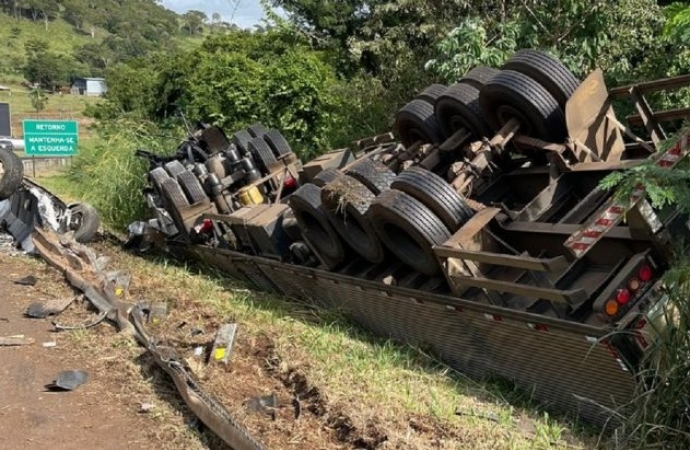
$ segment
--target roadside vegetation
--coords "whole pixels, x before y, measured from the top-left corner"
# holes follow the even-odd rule
[[[86,111],[98,121],[99,139],[86,146],[67,175],[51,181],[58,192],[94,203],[108,225],[121,233],[129,222],[143,217],[144,207],[140,192],[145,182],[145,162],[134,157],[136,148],[172,153],[183,132],[181,117],[215,123],[231,132],[258,121],[281,130],[303,159],[389,129],[395,110],[432,82],[452,83],[475,64],[498,66],[518,48],[533,47],[550,50],[581,77],[597,66],[603,68],[608,86],[687,73],[690,50],[690,4],[649,0],[537,2],[475,1],[407,2],[346,0],[337,8],[309,0],[266,0],[266,6],[280,6],[292,15],[288,22],[274,16],[271,26],[249,32],[226,27],[213,33],[191,25],[186,31],[193,43],[162,51],[148,50],[143,57],[122,58],[102,67],[110,88],[106,99]],[[453,430],[480,430],[463,441],[465,448],[549,448],[552,442],[577,448],[596,446],[598,434],[529,410],[512,409],[504,403],[506,388],[473,384],[415,350],[403,349],[364,335],[341,319],[259,293],[241,293],[217,275],[164,263],[162,267],[124,255],[117,256],[129,267],[136,267],[140,281],[161,297],[171,288],[180,295],[180,303],[224,317],[237,317],[256,329],[269,329],[283,357],[309,363],[308,374],[333,397],[347,402],[348,391],[357,390],[364,411],[381,413],[392,421],[396,411],[431,416]],[[690,393],[687,378],[690,347],[688,340],[688,266],[680,252],[678,266],[667,275],[679,321],[670,329],[667,341],[653,352],[634,403],[619,412],[624,426],[600,440],[603,448],[690,448]],[[660,187],[654,200],[690,206],[690,194],[676,186],[688,180],[687,171],[661,175],[646,166],[633,174],[653,180]],[[522,413],[535,418],[538,439],[526,440],[512,428]],[[685,90],[673,95],[653,97],[654,105],[680,107],[690,104],[690,94]],[[480,418],[455,415],[457,406],[481,411]],[[402,386],[384,400],[388,411],[377,410],[391,386]],[[495,403],[471,404],[484,394]],[[623,117],[631,105],[616,104]],[[481,415],[490,412],[498,415],[497,422]],[[507,396],[515,405],[525,398]],[[627,187],[625,178],[610,181]]]

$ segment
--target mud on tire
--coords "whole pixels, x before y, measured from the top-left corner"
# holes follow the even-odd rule
[[[437,175],[421,167],[413,167],[400,173],[390,187],[403,192],[419,201],[431,210],[444,224],[452,234],[460,228],[473,216],[473,212],[461,196],[447,182]]]
[[[363,258],[373,263],[381,263],[385,257],[385,252],[382,244],[372,224],[366,216],[366,214],[376,197],[368,188],[358,181],[349,177],[342,177],[327,185],[321,191],[322,204],[329,214],[329,219],[337,232],[350,247]]]
[[[343,260],[345,256],[345,252],[343,244],[339,236],[333,228],[329,220],[327,212],[321,202],[321,189],[313,184],[305,184],[289,197],[289,204],[302,231],[302,236],[320,253],[328,258],[338,262]]]
[[[8,198],[19,188],[22,183],[24,174],[22,161],[15,155],[13,151],[5,149],[0,149],[0,201]]]
[[[397,175],[381,162],[375,161],[369,158],[363,158],[346,171],[346,175],[358,181],[367,187],[373,194],[377,195],[390,188]]]
[[[378,196],[369,209],[367,215],[385,246],[404,263],[421,273],[432,276],[436,275],[441,271],[432,249],[433,245],[442,244],[449,238],[450,234],[444,224],[431,210],[409,195],[397,190],[391,189]]]
[[[531,78],[521,73],[509,70],[504,70],[489,81],[481,90],[479,96],[479,103],[482,111],[495,132],[513,118],[519,119],[521,126],[520,133],[547,141],[554,142],[562,142],[567,134],[564,114],[557,102],[547,90]]]
[[[319,187],[323,187],[328,184],[335,181],[345,175],[337,169],[331,168],[327,169],[323,170],[316,175],[312,181],[313,184]]]
[[[406,148],[418,141],[431,144],[440,143],[444,140],[444,135],[434,115],[434,109],[432,105],[425,101],[420,99],[414,99],[396,113],[394,128],[399,136],[401,142]]]

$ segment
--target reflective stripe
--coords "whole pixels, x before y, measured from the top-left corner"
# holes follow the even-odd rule
[[[595,244],[600,240],[603,235],[619,223],[623,218],[625,213],[629,207],[623,204],[610,200],[609,205],[600,216],[593,218],[582,228],[569,237],[564,244],[578,258],[584,255]],[[656,163],[659,167],[666,168],[672,168],[681,160],[690,145],[690,133],[679,139],[676,143],[659,158]],[[643,198],[646,189],[641,184],[636,187],[631,196],[631,202],[632,206]]]

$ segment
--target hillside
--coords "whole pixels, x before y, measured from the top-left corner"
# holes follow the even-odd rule
[[[75,77],[94,76],[104,76],[107,69],[119,63],[157,51],[171,51],[181,46],[187,48],[197,45],[205,28],[206,16],[190,13],[181,16],[165,8],[153,0],[64,0],[60,1],[38,0],[30,2],[20,2],[16,0],[0,0],[0,82],[7,84],[27,81],[40,84],[43,88],[52,91],[68,85]]]

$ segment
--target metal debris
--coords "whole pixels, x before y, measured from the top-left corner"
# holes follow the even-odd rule
[[[71,391],[87,382],[89,377],[87,373],[82,370],[72,370],[59,373],[57,377],[53,383],[46,386],[48,389],[55,390],[60,390]]]
[[[14,336],[0,337],[0,347],[13,346],[20,346],[31,345],[36,341],[32,338],[28,338],[23,335],[16,335]]]
[[[14,281],[14,284],[26,286],[35,286],[37,283],[37,278],[32,275],[30,275],[23,278]]]
[[[203,390],[189,368],[177,354],[173,348],[159,345],[157,339],[149,335],[143,324],[145,315],[140,305],[126,302],[117,295],[114,283],[101,272],[97,270],[85,247],[72,240],[68,242],[60,242],[55,233],[35,228],[33,236],[33,241],[37,250],[47,263],[61,271],[72,286],[82,291],[92,304],[101,312],[102,316],[116,322],[120,330],[128,332],[151,354],[156,364],[166,372],[172,379],[183,400],[200,421],[216,434],[234,450],[265,450],[264,446],[250,435],[243,426],[236,421],[222,404]]]
[[[52,299],[45,302],[35,302],[29,305],[25,314],[30,317],[42,319],[53,315],[57,315],[61,313],[75,301],[75,296],[70,298],[66,298]]]

